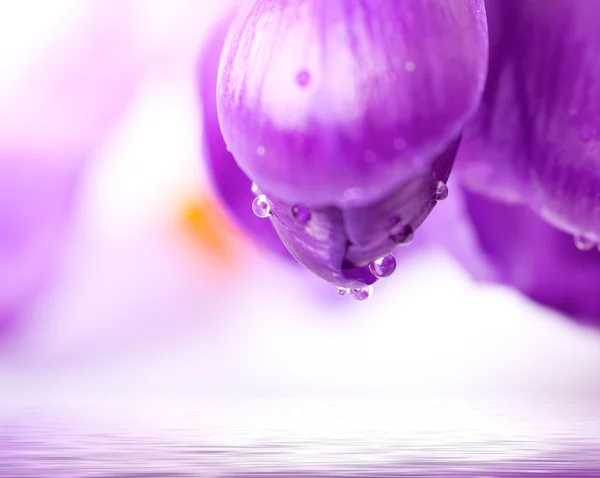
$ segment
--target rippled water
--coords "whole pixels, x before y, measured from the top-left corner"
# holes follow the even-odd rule
[[[469,402],[370,401],[334,400],[283,400],[194,403],[178,401],[149,404],[104,404],[18,409],[3,414],[0,426],[0,477],[72,478],[79,477],[113,478],[362,476],[367,477],[416,476],[489,477],[530,476],[544,472],[543,476],[600,476],[600,409],[594,404],[553,404],[541,403],[492,405]]]

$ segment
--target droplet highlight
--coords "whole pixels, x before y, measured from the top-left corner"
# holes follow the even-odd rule
[[[299,205],[294,205],[291,209],[291,214],[294,219],[299,223],[304,224],[310,221],[311,217],[311,213],[309,209],[303,206]]]
[[[380,278],[385,278],[391,276],[395,272],[397,265],[396,260],[392,253],[385,256],[373,262],[369,266],[369,270],[375,277]]]
[[[448,196],[449,193],[447,185],[443,181],[439,181],[436,186],[435,196],[435,200],[438,202],[445,200]]]
[[[341,287],[338,287],[337,290],[338,295],[342,296],[346,296],[349,295],[350,291],[349,289]]]
[[[406,225],[401,227],[399,231],[392,234],[390,237],[392,241],[399,245],[407,245],[413,242],[414,236],[413,230],[410,225]]]
[[[268,218],[271,214],[271,209],[267,198],[263,193],[255,198],[252,204],[252,209],[255,215],[260,218]]]
[[[373,288],[370,286],[365,286],[367,287],[352,289],[350,293],[353,298],[358,301],[364,301],[368,299],[372,296]]]
[[[258,195],[260,191],[259,192],[259,188],[257,184],[253,182],[251,186],[251,192],[255,194],[256,195]]]
[[[574,242],[576,247],[581,251],[589,251],[595,248],[596,244],[592,241],[584,236],[580,235],[574,237]]]

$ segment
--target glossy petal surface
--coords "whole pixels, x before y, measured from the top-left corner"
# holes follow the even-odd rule
[[[375,0],[367,2],[349,2],[345,0],[256,0],[241,11],[229,37],[222,61],[218,95],[219,116],[225,140],[243,170],[262,187],[286,202],[301,202],[309,206],[362,205],[382,199],[413,176],[426,172],[432,162],[459,133],[478,103],[483,87],[487,56],[487,34],[483,2],[479,0],[444,2],[436,0]]]

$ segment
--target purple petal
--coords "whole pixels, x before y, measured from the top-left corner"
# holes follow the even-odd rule
[[[600,0],[487,0],[490,40],[490,62],[489,77],[480,111],[465,132],[457,166],[463,183],[471,190],[507,201],[525,203],[555,225],[566,231],[600,242],[600,83],[599,69],[600,31],[598,27]]]
[[[301,202],[309,206],[339,205],[380,200],[414,175],[427,171],[432,161],[454,140],[477,105],[483,88],[486,67],[487,35],[483,0],[441,2],[437,0],[382,0],[366,2],[350,2],[343,0],[262,0],[253,2],[239,16],[224,52],[218,94],[219,115],[225,139],[240,166],[262,187],[286,202]]]
[[[202,112],[204,147],[208,172],[215,190],[233,220],[247,233],[261,245],[289,259],[290,254],[280,240],[270,223],[259,218],[252,212],[252,205],[255,195],[251,190],[252,182],[236,163],[231,153],[228,151],[219,126],[216,102],[216,87],[220,57],[227,33],[233,17],[229,15],[221,19],[208,39],[203,51],[198,68],[198,82]]]
[[[462,204],[451,219],[454,223],[454,243],[450,248],[475,277],[482,280],[504,284],[515,288],[539,303],[556,309],[571,316],[600,325],[600,303],[597,291],[600,278],[600,254],[596,251],[581,251],[574,246],[572,237],[542,220],[526,206],[510,205],[492,200],[472,193],[464,193]],[[443,226],[438,222],[437,227]]]

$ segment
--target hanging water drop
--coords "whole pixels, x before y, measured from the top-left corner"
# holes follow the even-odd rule
[[[294,205],[291,210],[292,217],[299,223],[304,224],[311,220],[311,213],[309,209],[303,206]]]
[[[369,270],[375,277],[380,278],[384,278],[388,277],[392,275],[396,269],[397,263],[395,257],[391,254],[389,254],[373,262],[369,266]]]
[[[574,242],[576,247],[581,251],[589,251],[596,247],[596,244],[592,241],[584,236],[580,235],[576,235],[574,238]]]
[[[340,287],[338,287],[337,290],[338,295],[343,296],[347,296],[350,292],[350,290],[346,288]]]
[[[372,286],[366,286],[362,288],[352,289],[350,293],[355,300],[360,301],[364,301],[370,298],[372,294],[373,290]]]
[[[255,215],[261,218],[265,218],[269,217],[271,213],[271,209],[267,198],[263,193],[255,198],[252,204],[252,209]]]
[[[435,200],[439,202],[445,200],[448,196],[449,191],[447,186],[443,181],[439,181],[437,184],[435,194]]]
[[[412,227],[410,225],[402,226],[398,232],[393,232],[390,237],[396,244],[401,245],[408,245],[413,241],[414,235]]]

